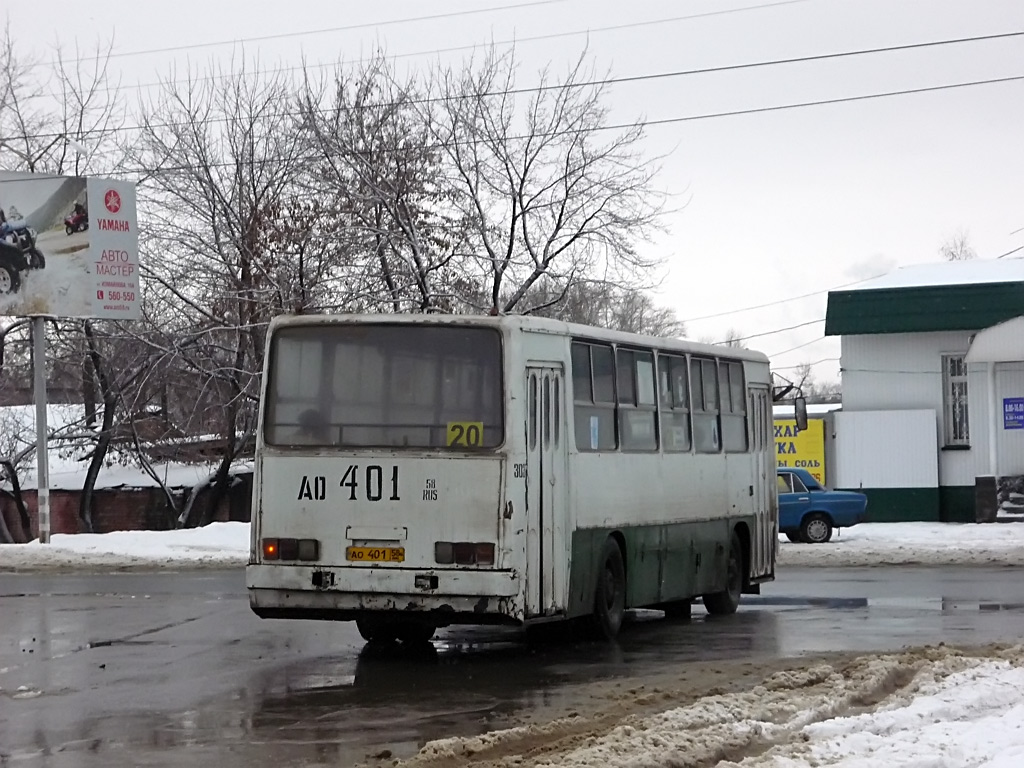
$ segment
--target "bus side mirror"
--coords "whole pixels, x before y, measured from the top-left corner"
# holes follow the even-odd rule
[[[806,400],[802,395],[794,399],[794,411],[797,431],[806,431],[808,427],[807,405]]]

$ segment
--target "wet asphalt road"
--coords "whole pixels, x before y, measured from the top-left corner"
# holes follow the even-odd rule
[[[570,707],[575,683],[646,674],[700,660],[781,658],[827,651],[895,650],[908,645],[1016,642],[1024,638],[1024,573],[1016,568],[789,568],[758,597],[747,597],[737,616],[711,621],[697,605],[691,622],[668,622],[652,612],[639,614],[614,645],[561,636],[528,643],[509,630],[457,628],[440,632],[431,648],[404,654],[365,647],[351,623],[261,621],[249,612],[242,571],[104,575],[0,574],[0,766],[215,765],[219,768],[304,765],[349,765],[388,748],[396,757],[412,754],[427,740],[453,735],[470,735],[501,727],[523,712]]]

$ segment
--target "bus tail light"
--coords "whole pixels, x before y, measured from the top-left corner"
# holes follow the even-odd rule
[[[437,541],[434,546],[435,560],[438,564],[483,565],[493,565],[495,561],[495,544],[487,542],[449,542]]]
[[[491,543],[477,543],[475,553],[475,562],[480,565],[494,565],[495,544]]]
[[[262,542],[263,560],[284,560],[315,561],[319,560],[319,541],[314,539],[274,538],[264,538]]]

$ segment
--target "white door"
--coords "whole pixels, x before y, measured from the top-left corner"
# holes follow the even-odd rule
[[[755,578],[774,574],[777,539],[777,512],[774,452],[775,446],[771,415],[772,407],[768,388],[751,388],[749,395],[751,432],[750,437],[751,453],[753,465],[755,532],[752,545],[751,576]]]
[[[527,455],[527,613],[532,616],[549,615],[564,610],[568,567],[567,506],[566,466],[567,462],[564,401],[564,385],[561,365],[527,367],[527,414],[526,433]]]

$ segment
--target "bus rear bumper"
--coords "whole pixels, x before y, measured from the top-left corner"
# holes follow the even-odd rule
[[[251,609],[262,618],[352,620],[368,614],[388,613],[429,615],[429,619],[440,626],[452,624],[522,623],[524,616],[518,574],[514,571],[458,571],[388,568],[270,565],[249,565],[245,571]]]

